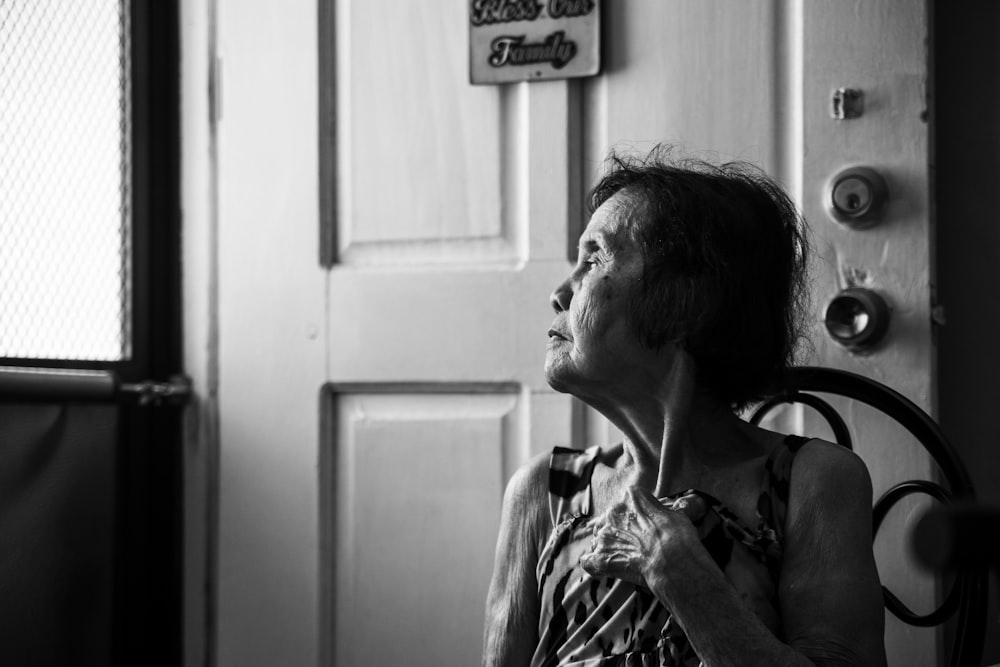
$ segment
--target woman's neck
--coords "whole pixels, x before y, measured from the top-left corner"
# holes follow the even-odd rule
[[[598,408],[625,436],[623,457],[621,470],[628,485],[649,488],[659,495],[663,495],[705,475],[708,471],[746,457],[752,444],[746,433],[747,425],[726,406],[707,394],[696,390],[692,394],[686,414],[682,416],[666,414],[659,401],[638,399]]]
[[[619,468],[624,484],[648,488],[659,495],[687,481],[697,481],[709,471],[746,458],[754,446],[748,431],[754,429],[738,418],[730,408],[698,381],[698,373],[693,357],[681,347],[672,344],[622,366],[618,373],[605,378],[577,395],[601,413],[625,435],[624,454]]]

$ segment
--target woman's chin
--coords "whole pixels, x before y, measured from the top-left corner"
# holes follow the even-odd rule
[[[554,359],[551,355],[546,358],[544,370],[545,377],[547,382],[551,388],[558,392],[565,393],[571,393],[572,381],[572,374],[564,363],[560,363],[561,359]]]

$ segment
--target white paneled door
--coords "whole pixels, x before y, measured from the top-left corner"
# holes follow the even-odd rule
[[[424,14],[416,5],[380,22],[423,64],[385,72],[370,40],[356,39],[381,11],[355,2],[341,33],[346,44],[341,61],[359,64],[340,71],[339,160],[336,261],[328,275],[328,399],[322,406],[332,424],[321,444],[324,467],[334,470],[324,494],[321,533],[329,536],[332,588],[322,633],[330,632],[329,655],[337,664],[476,664],[480,659],[484,600],[492,566],[502,490],[513,469],[544,444],[580,442],[581,434],[573,434],[570,399],[548,390],[541,372],[552,311],[547,296],[567,272],[567,240],[579,221],[579,205],[570,204],[571,122],[570,84],[474,88],[465,83],[461,13],[448,21],[426,18],[419,32],[406,30]],[[422,49],[424,41],[453,49],[445,53]]]
[[[885,348],[860,359],[817,338],[814,362],[857,370],[887,381],[929,408],[933,356],[929,334],[927,143],[923,3],[699,0],[633,0],[603,4],[604,71],[594,79],[476,87],[468,83],[466,5],[458,0],[414,3],[361,0],[217,0],[222,114],[218,127],[218,199],[217,265],[219,468],[215,647],[220,665],[466,665],[480,662],[483,613],[504,484],[520,463],[551,446],[606,442],[610,429],[569,398],[550,391],[542,375],[551,290],[566,274],[584,218],[583,197],[610,146],[643,150],[662,140],[710,157],[749,159],[786,182],[812,222],[818,258],[815,285],[816,313],[847,280],[863,280],[887,293],[898,316]],[[829,220],[820,201],[827,180],[838,167],[859,162],[884,170],[894,190],[887,223],[861,237]],[[890,455],[874,447],[863,451],[879,486],[903,467],[927,468],[914,454]],[[827,108],[834,87],[864,88],[865,116],[836,122]],[[892,656],[933,655],[935,636],[889,628]],[[851,424],[863,440],[878,418],[858,413]],[[934,590],[904,577],[905,594],[926,599]],[[330,168],[318,179],[321,157]]]

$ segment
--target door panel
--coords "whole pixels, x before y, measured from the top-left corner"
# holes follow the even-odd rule
[[[432,664],[472,664],[479,660],[481,621],[477,614],[448,613],[444,610],[472,609],[484,599],[490,574],[507,460],[518,460],[521,437],[520,395],[483,387],[471,395],[455,385],[448,393],[426,393],[410,387],[410,393],[341,393],[328,407],[336,412],[337,438],[329,444],[337,473],[329,526],[335,526],[335,647],[337,664],[407,664],[414,658]],[[394,639],[385,641],[388,627]]]
[[[368,242],[433,242],[498,237],[502,229],[502,153],[505,142],[500,88],[467,86],[465,16],[462,11],[428,11],[422,4],[348,0],[335,3],[339,28],[337,46],[341,64],[337,86],[341,99],[337,110],[343,121],[339,139],[342,180],[343,246]]]
[[[586,82],[585,108],[588,169],[600,161],[610,146],[637,144],[640,150],[660,141],[675,144],[684,152],[715,158],[749,160],[772,172],[778,164],[777,153],[791,128],[783,117],[788,111],[781,97],[791,60],[778,57],[788,36],[779,32],[787,3],[770,1],[746,3],[724,0],[667,2],[644,0],[612,6],[603,16],[608,24],[605,54],[607,76]],[[587,173],[588,185],[597,174]]]

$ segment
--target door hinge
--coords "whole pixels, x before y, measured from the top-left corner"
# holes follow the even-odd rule
[[[182,405],[187,403],[192,393],[192,384],[189,377],[182,375],[175,375],[165,382],[146,380],[135,383],[123,383],[119,386],[118,390],[121,395],[132,398],[141,406]]]

